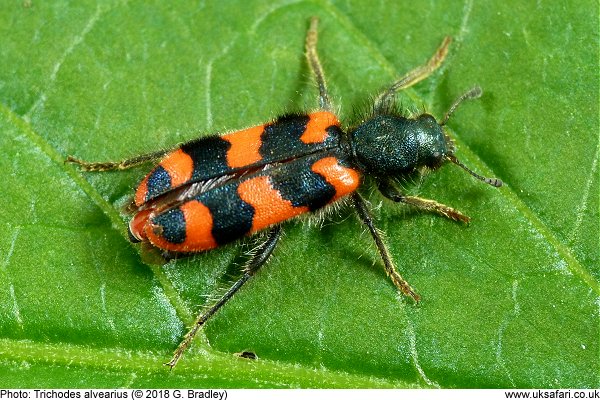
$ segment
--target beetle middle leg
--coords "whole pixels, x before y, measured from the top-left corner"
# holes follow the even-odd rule
[[[379,230],[374,226],[372,218],[364,200],[357,192],[352,195],[352,200],[355,208],[360,219],[368,228],[373,238],[384,263],[385,271],[397,288],[404,294],[410,297],[417,303],[420,301],[420,296],[414,291],[410,285],[397,271]]]
[[[306,40],[306,54],[309,66],[315,78],[319,91],[319,100],[320,108],[327,111],[331,111],[332,106],[329,97],[325,81],[323,69],[319,60],[317,51],[318,31],[317,32],[318,24],[318,17],[312,17],[310,23],[310,27],[307,33]]]
[[[172,358],[166,365],[173,369],[197,333],[208,320],[224,305],[231,299],[234,295],[259,269],[268,259],[272,253],[281,235],[281,227],[277,225],[270,229],[267,235],[267,239],[255,250],[253,255],[248,261],[243,269],[244,271],[242,277],[236,281],[228,291],[213,305],[208,309],[199,315],[193,325],[177,348]]]

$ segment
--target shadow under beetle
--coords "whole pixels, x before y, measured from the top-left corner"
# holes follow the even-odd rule
[[[333,203],[347,199],[371,234],[383,261],[386,273],[401,292],[418,302],[420,297],[397,271],[382,236],[375,227],[366,202],[357,191],[364,175],[372,177],[383,195],[392,201],[404,203],[425,211],[432,211],[454,220],[468,222],[469,218],[453,208],[432,200],[404,195],[395,185],[395,180],[426,170],[435,170],[448,160],[461,167],[475,177],[495,187],[503,185],[499,179],[481,177],[457,160],[453,142],[444,131],[444,126],[461,101],[481,96],[481,89],[476,87],[466,92],[455,101],[440,123],[427,112],[412,118],[403,116],[395,108],[394,97],[397,92],[413,85],[429,76],[441,65],[446,56],[451,39],[447,36],[428,62],[403,76],[375,99],[372,114],[357,126],[344,131],[332,109],[323,72],[317,53],[317,18],[312,18],[306,38],[306,57],[318,87],[320,110],[309,114],[284,115],[269,123],[219,136],[203,137],[181,145],[174,150],[154,152],[119,162],[96,163],[83,161],[70,156],[66,159],[89,171],[102,171],[127,169],[151,161],[161,160],[142,181],[136,191],[134,202],[134,215],[129,224],[129,235],[132,242],[144,242],[169,253],[182,254],[209,250],[262,230],[267,230],[266,240],[259,245],[244,267],[242,276],[216,303],[200,314],[167,365],[174,367],[197,332],[257,271],[269,258],[281,235],[281,223],[298,215],[319,210]]]

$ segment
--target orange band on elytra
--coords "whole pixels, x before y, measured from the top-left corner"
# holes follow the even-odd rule
[[[261,136],[264,130],[264,125],[260,125],[258,126],[235,132],[222,136],[222,139],[228,141],[231,145],[230,149],[227,152],[227,165],[231,168],[238,168],[247,166],[255,163],[261,160],[262,158],[259,152],[261,144]]]
[[[328,136],[326,129],[333,125],[338,126],[340,125],[339,121],[335,115],[326,111],[319,111],[309,115],[310,120],[309,121],[304,132],[300,138],[302,142],[307,144],[314,143],[321,143],[325,141],[329,135]]]
[[[336,193],[330,202],[332,202],[344,196],[351,194],[357,189],[360,184],[360,174],[354,169],[342,166],[335,157],[325,157],[315,162],[311,168],[312,171],[321,175],[325,178],[327,182],[335,187]]]
[[[172,243],[166,240],[151,222],[146,225],[145,230],[146,235],[152,244],[162,249],[178,252],[193,252],[209,250],[219,246],[212,235],[213,219],[209,209],[203,204],[196,200],[190,200],[180,206],[180,210],[183,212],[185,224],[185,240],[181,243]]]
[[[148,190],[147,186],[148,178],[150,174],[147,174],[138,186],[134,197],[134,201],[136,206],[139,207],[146,201],[146,197]]]
[[[190,180],[192,176],[194,167],[194,162],[190,156],[181,149],[177,149],[168,155],[160,163],[160,164],[170,176],[171,182],[171,187],[174,188]]]
[[[217,243],[212,235],[213,222],[213,218],[211,213],[207,206],[196,200],[190,200],[179,207],[183,213],[186,224],[186,241],[182,244],[189,248],[193,248],[193,251],[204,250],[208,250],[217,247]]]
[[[254,214],[251,232],[256,232],[269,226],[286,220],[295,216],[309,211],[309,207],[294,207],[290,201],[282,198],[280,193],[273,187],[268,176],[260,176],[241,182],[238,188],[238,194],[243,201],[251,205],[254,209]]]
[[[168,154],[167,154],[159,164],[168,174],[170,178],[170,187],[173,188],[177,187],[185,183],[191,179],[193,173],[194,163],[191,157],[181,149],[178,149]],[[155,170],[154,168],[142,181],[138,186],[134,199],[136,206],[140,206],[146,202],[146,197],[148,190],[148,180]]]

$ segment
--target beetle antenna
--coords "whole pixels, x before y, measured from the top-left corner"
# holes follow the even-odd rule
[[[478,174],[470,169],[462,163],[453,155],[446,155],[447,159],[462,168],[474,177],[492,186],[497,187],[501,187],[503,184],[502,180],[495,178],[488,178]]]
[[[482,94],[482,90],[480,86],[475,86],[457,98],[446,113],[440,124],[442,127],[446,124],[450,117],[462,102],[466,100],[479,98]]]

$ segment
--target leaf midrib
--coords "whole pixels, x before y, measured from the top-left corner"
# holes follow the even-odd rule
[[[133,379],[127,382],[127,387],[134,387],[138,376],[146,381],[147,375],[162,375],[167,379],[171,376],[179,378],[185,375],[186,381],[195,380],[204,380],[210,376],[218,376],[220,380],[226,380],[235,384],[241,382],[263,382],[265,386],[279,386],[283,383],[289,387],[317,385],[321,387],[356,388],[362,387],[367,388],[418,387],[411,383],[327,370],[323,368],[310,368],[282,362],[267,360],[253,360],[239,359],[232,355],[211,350],[203,350],[200,356],[190,358],[172,371],[158,361],[156,354],[148,352],[125,352],[121,349],[104,348],[100,349],[63,343],[51,344],[35,342],[28,340],[0,339],[0,355],[3,360],[19,362],[25,361],[53,366],[59,365],[84,367],[114,372],[124,376],[131,375]]]

